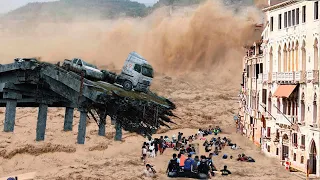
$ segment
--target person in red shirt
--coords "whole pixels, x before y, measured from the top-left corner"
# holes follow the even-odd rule
[[[180,153],[178,155],[178,161],[180,168],[183,168],[184,167],[184,163],[186,159],[186,156]]]

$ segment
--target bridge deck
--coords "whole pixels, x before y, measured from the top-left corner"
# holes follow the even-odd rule
[[[0,107],[6,107],[6,114],[4,126],[4,131],[8,132],[12,132],[14,128],[15,115],[16,107],[39,107],[38,123],[37,128],[37,140],[44,140],[46,124],[47,112],[47,107],[66,107],[65,126],[65,130],[72,130],[72,127],[73,109],[77,107],[81,114],[78,132],[78,143],[84,144],[85,130],[85,124],[88,111],[98,123],[99,127],[99,134],[104,135],[104,128],[106,115],[111,116],[123,124],[117,127],[125,127],[130,128],[128,124],[135,123],[142,127],[141,121],[145,121],[149,123],[149,127],[160,127],[157,118],[144,118],[145,114],[150,115],[153,113],[169,122],[168,118],[164,117],[166,113],[168,114],[167,110],[174,109],[174,104],[164,98],[152,93],[145,93],[130,91],[126,91],[119,87],[109,83],[100,81],[95,82],[82,77],[74,72],[68,71],[57,65],[31,61],[27,61],[17,62],[5,65],[0,65]],[[128,112],[128,110],[135,111],[134,115],[128,114],[125,115],[119,114]],[[137,101],[145,107],[132,107],[137,105]],[[137,118],[141,120],[132,122],[130,118]],[[145,112],[149,103],[154,104]],[[160,122],[161,126],[165,124]],[[136,129],[137,133],[140,130]]]

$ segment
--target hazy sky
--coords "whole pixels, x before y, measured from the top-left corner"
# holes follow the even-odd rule
[[[26,4],[30,2],[40,2],[57,1],[55,0],[0,0],[0,13],[5,13],[9,11],[17,8]],[[154,3],[158,0],[134,0],[132,1],[137,1],[143,3]]]

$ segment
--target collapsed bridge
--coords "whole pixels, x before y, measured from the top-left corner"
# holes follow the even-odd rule
[[[48,107],[66,107],[65,113],[64,128],[65,131],[72,131],[74,107],[80,111],[80,121],[79,121],[77,142],[84,145],[85,139],[87,117],[91,117],[96,121],[99,128],[98,135],[105,136],[106,117],[109,115],[116,126],[116,139],[121,139],[121,129],[131,132],[135,132],[142,135],[151,135],[161,126],[170,126],[166,123],[173,123],[170,117],[175,115],[171,112],[176,107],[171,101],[155,94],[150,91],[146,92],[125,91],[124,89],[109,83],[101,81],[91,81],[74,72],[68,71],[59,66],[30,59],[20,61],[16,61],[10,64],[0,65],[0,107],[6,107],[4,127],[5,132],[14,132],[16,107],[39,107],[36,134],[36,141],[42,141],[45,137],[45,133]]]

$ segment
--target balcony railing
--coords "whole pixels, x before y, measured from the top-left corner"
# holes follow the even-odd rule
[[[276,77],[277,81],[285,81],[285,73],[283,72],[276,72],[275,75],[276,73]]]
[[[297,116],[287,115],[278,114],[276,117],[276,124],[283,125],[291,126],[291,125],[296,123],[297,121]]]
[[[319,82],[319,71],[317,70],[314,70],[310,71],[299,71],[283,72],[279,72],[265,73],[262,75],[263,83],[268,82],[268,83],[277,82],[284,82],[301,83],[305,83],[307,79],[309,83],[310,82],[317,83]]]
[[[277,72],[272,72],[274,73],[268,73],[271,74],[272,79],[271,82],[273,81],[277,81]],[[269,81],[270,81],[270,80],[269,79]]]
[[[288,145],[289,143],[289,139],[284,139],[283,138],[282,143]]]
[[[245,57],[246,63],[250,65],[253,64],[257,64],[262,62],[263,54],[256,54],[258,55],[253,55],[247,56]]]
[[[276,72],[277,81],[294,81],[295,75],[294,76],[295,72]]]
[[[311,71],[307,71],[306,76],[307,76],[307,80],[308,82],[317,83],[319,82],[319,70],[309,70]]]
[[[286,74],[285,72],[285,77],[286,81],[294,81],[294,79],[295,75],[294,77],[295,72],[287,72]]]
[[[305,149],[305,145],[300,145],[300,149],[304,150]]]
[[[269,82],[268,81],[268,73],[265,73],[261,76],[263,76],[263,83]]]
[[[306,72],[304,71],[296,71],[295,74],[295,79],[294,77],[295,82],[301,83],[305,83],[306,79]]]

